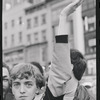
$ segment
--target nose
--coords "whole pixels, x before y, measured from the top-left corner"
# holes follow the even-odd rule
[[[20,93],[23,94],[25,93],[25,89],[24,85],[21,85],[20,89]]]

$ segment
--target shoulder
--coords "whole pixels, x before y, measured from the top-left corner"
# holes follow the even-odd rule
[[[6,99],[4,100],[15,100],[13,94],[9,93],[6,95]]]

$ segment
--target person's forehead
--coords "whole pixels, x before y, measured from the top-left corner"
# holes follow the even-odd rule
[[[31,77],[29,79],[23,78],[25,79],[20,79],[18,78],[12,81],[14,82],[18,82],[22,83],[29,82],[35,82],[35,78]]]
[[[7,68],[4,67],[2,68],[3,72],[3,76],[9,76],[9,73]]]

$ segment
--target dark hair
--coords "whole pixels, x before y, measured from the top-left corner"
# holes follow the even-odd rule
[[[42,75],[44,74],[42,66],[37,62],[31,62],[31,64],[32,64],[38,68]]]
[[[3,63],[3,67],[7,69],[10,75],[10,70],[8,65],[6,63],[2,62]]]
[[[31,64],[37,67],[41,73],[42,74],[42,78],[40,75],[36,75],[38,76],[36,77],[41,77],[42,80],[41,81],[39,80],[41,79],[37,78],[36,82],[38,83],[36,83],[40,88],[44,86],[45,86],[45,85],[44,72],[42,66],[37,62],[31,62]]]
[[[81,52],[75,49],[71,49],[70,51],[71,61],[72,65],[73,63],[73,71],[74,75],[77,80],[81,80],[82,77],[84,72],[85,72],[85,70],[87,66],[86,61]]]
[[[29,79],[27,78],[34,77],[36,80],[36,86],[39,88],[41,88],[44,84],[45,83],[44,78],[42,74],[38,73],[35,72],[35,68],[32,64],[28,63],[20,63],[16,65],[12,68],[11,73],[11,80],[14,80],[18,78],[19,79],[23,79],[24,78]]]

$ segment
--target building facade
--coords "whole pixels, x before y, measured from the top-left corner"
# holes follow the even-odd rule
[[[12,7],[12,8],[7,11],[6,10],[3,14],[3,60],[10,65],[15,65],[16,63],[23,62],[31,62],[36,61],[40,63],[41,65],[46,66],[51,60],[52,56],[52,52],[53,48],[54,36],[58,30],[59,16],[60,12],[66,5],[70,3],[70,0],[23,0],[23,2],[17,4],[19,5],[14,6],[15,2]],[[91,23],[95,18],[95,11],[88,10],[84,10],[85,2],[82,6],[82,7],[83,8],[79,7],[74,14],[69,17],[69,22],[68,24],[69,28],[68,28],[70,44],[71,48],[75,48],[79,50],[85,55],[86,59],[88,59],[88,66],[92,65],[91,64],[92,61],[93,63],[93,60],[96,60],[96,52],[91,53],[91,51],[95,50],[94,46],[95,44],[95,34],[96,36],[95,30],[91,31],[85,31],[87,28],[86,26],[88,26],[88,29],[92,26],[91,25],[89,26],[86,23],[88,18],[88,23]],[[92,46],[94,49],[89,51],[89,50]],[[96,67],[95,62],[96,61],[94,61],[93,66]],[[90,67],[88,68],[88,72],[89,74],[90,69],[91,71]],[[91,11],[91,17],[90,14],[89,15],[90,12],[88,11]],[[93,71],[95,70],[93,69],[92,69]],[[93,11],[93,15],[92,13]],[[83,26],[84,24],[84,28]]]
[[[8,11],[8,9],[4,11],[3,12],[3,24],[2,22],[3,26],[2,24],[3,27],[2,28],[3,32],[2,37],[3,35],[2,39],[3,38],[2,46],[3,50],[3,59],[7,64],[12,66],[19,62],[23,62],[25,57],[24,56],[25,40],[26,35],[25,32],[25,26],[26,28],[25,21],[25,14],[24,10],[25,8],[30,6],[30,3],[26,2],[22,2],[24,3],[18,4],[19,5],[12,7],[14,8],[10,8]]]
[[[87,60],[88,72],[87,74],[90,75],[96,75],[96,0],[84,0],[82,7],[82,15],[83,19],[84,31],[85,48],[85,56]]]

